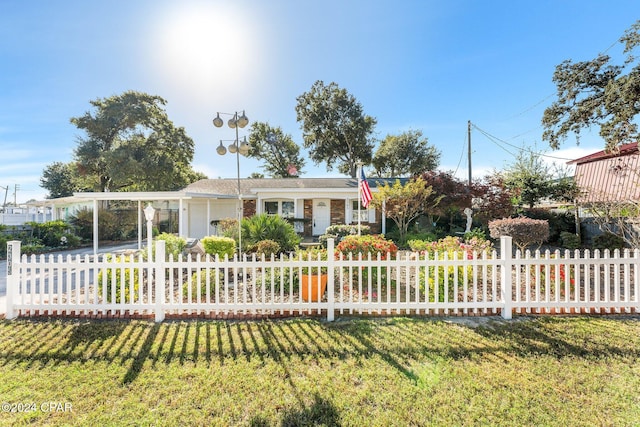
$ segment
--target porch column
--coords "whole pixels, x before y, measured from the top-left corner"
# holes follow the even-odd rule
[[[94,255],[97,255],[98,251],[99,230],[98,229],[98,200],[94,198],[93,203],[93,249]]]
[[[211,201],[208,197],[207,200],[207,206],[206,225],[206,236],[210,236],[211,224]]]
[[[381,232],[384,236],[386,233],[386,200],[383,200],[382,204],[381,215]]]
[[[181,197],[179,200],[179,214],[178,218],[179,224],[179,230],[178,234],[180,237],[184,237],[184,226],[183,222],[184,217],[183,213],[184,205],[183,200]]]
[[[142,233],[143,229],[142,220],[142,201],[138,199],[137,208],[137,224],[138,246],[138,250],[142,250]]]

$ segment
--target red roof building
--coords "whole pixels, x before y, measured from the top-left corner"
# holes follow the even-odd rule
[[[640,200],[640,154],[637,142],[623,145],[614,152],[600,151],[567,163],[576,165],[575,175],[576,183],[583,192],[578,201],[582,203],[610,201]]]

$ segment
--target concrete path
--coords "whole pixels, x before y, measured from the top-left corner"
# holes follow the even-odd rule
[[[0,314],[6,314],[6,297],[7,275],[7,260],[0,260]],[[102,254],[105,253],[118,253],[126,250],[137,249],[137,242],[130,242],[116,245],[112,245],[101,247],[99,248],[98,253]],[[52,254],[56,256],[59,254],[63,256],[70,255],[78,255],[93,254],[93,247],[88,247],[84,248],[81,248],[63,251],[52,252]]]

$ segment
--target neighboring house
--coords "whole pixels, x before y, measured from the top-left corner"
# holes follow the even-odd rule
[[[567,163],[576,166],[574,175],[576,183],[581,192],[577,201],[580,207],[576,215],[581,227],[582,236],[585,242],[589,242],[596,236],[600,235],[603,231],[597,221],[594,221],[592,208],[594,204],[633,201],[640,202],[640,154],[637,143],[622,144],[615,152],[600,151]]]
[[[638,150],[638,143],[631,143],[620,146],[617,152],[600,151],[567,163],[576,165],[575,174],[575,180],[582,193],[578,200],[580,204],[585,205],[596,202],[611,201],[640,200],[640,154]]]
[[[52,216],[51,209],[43,207],[40,208],[23,206],[15,207],[8,206],[3,209],[0,207],[0,224],[8,226],[17,226],[22,225],[28,222],[36,222],[43,223],[51,220]]]
[[[361,224],[370,226],[372,233],[386,233],[386,226],[383,213],[375,209],[359,209],[358,179],[352,178],[283,178],[279,179],[240,179],[240,186],[243,218],[262,213],[277,214],[292,221],[298,233],[306,238],[323,234],[328,226],[336,224],[357,224],[359,214]],[[89,208],[97,212],[98,202],[122,200],[138,203],[138,227],[141,232],[144,219],[141,211],[148,202],[157,208],[173,209],[178,212],[178,235],[189,238],[199,238],[218,233],[218,224],[221,219],[238,218],[238,181],[234,179],[204,179],[196,182],[179,191],[169,192],[106,192],[76,193],[70,197],[47,200],[37,204],[53,208],[53,219],[67,219],[83,208]],[[377,182],[395,182],[395,179],[368,179],[372,192],[377,191]],[[95,213],[94,221],[97,225],[97,217]]]

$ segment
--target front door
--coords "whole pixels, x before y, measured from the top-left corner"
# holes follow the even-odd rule
[[[330,199],[314,199],[313,204],[313,223],[312,234],[316,236],[319,235],[324,234],[327,227],[331,225]]]

